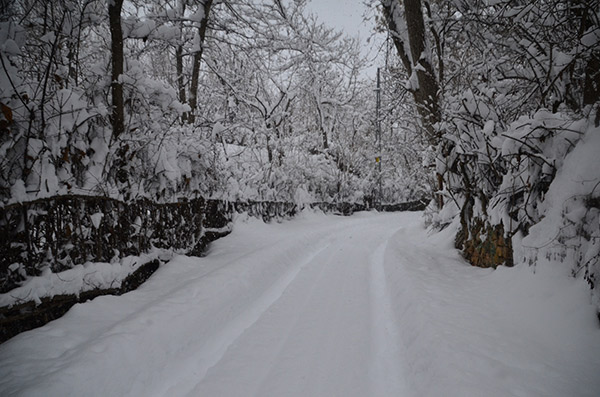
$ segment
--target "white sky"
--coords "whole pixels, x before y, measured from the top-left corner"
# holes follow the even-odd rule
[[[365,0],[310,0],[306,8],[316,14],[320,21],[331,27],[342,30],[347,34],[351,36],[358,36],[361,42],[363,49],[363,54],[369,54],[371,59],[375,55],[377,48],[385,38],[379,37],[375,39],[371,39],[369,44],[367,41],[373,33],[374,21],[372,10],[370,13],[368,7],[363,4]],[[369,77],[375,78],[376,65],[366,71]],[[370,14],[370,20],[364,21],[364,14]]]
[[[363,4],[363,0],[309,0],[308,8],[316,14],[321,21],[335,28],[344,30],[348,34],[353,36],[357,34],[365,38],[370,34],[370,27],[363,20],[363,14],[367,9]]]

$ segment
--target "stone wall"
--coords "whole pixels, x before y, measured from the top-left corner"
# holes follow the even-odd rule
[[[59,196],[32,202],[9,205],[0,210],[0,293],[8,292],[27,277],[39,275],[42,270],[49,267],[53,272],[59,272],[88,261],[109,262],[113,259],[147,252],[152,246],[171,249],[191,255],[201,256],[209,243],[230,233],[234,213],[244,213],[265,220],[292,218],[299,210],[297,204],[280,202],[230,202],[219,200],[205,200],[201,198],[173,203],[154,203],[145,199],[127,202],[101,197],[79,196]],[[31,301],[8,307],[0,307],[0,343],[21,332],[41,326],[63,315],[75,304],[106,294],[118,295],[135,289],[158,269],[160,262],[156,260],[144,264],[122,282],[120,288],[100,289],[83,292],[77,295],[65,295],[43,298],[41,304]],[[348,203],[314,203],[309,206],[326,212],[347,215],[367,209],[364,205]],[[423,201],[382,206],[381,210],[386,211],[422,210],[426,205]]]

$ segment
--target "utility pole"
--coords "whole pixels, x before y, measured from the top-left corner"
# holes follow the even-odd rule
[[[382,202],[383,198],[382,187],[382,140],[381,121],[380,117],[381,99],[380,71],[380,68],[377,68],[377,76],[376,97],[376,126],[377,130],[376,135],[378,151],[376,158],[376,162],[378,167],[378,190],[377,209],[380,210],[382,209]]]

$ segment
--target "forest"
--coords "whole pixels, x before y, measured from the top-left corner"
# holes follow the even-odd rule
[[[366,16],[375,19],[378,33],[386,37],[374,61],[364,55],[356,38],[322,24],[307,8],[307,0],[1,0],[0,5],[0,203],[4,261],[0,266],[1,292],[7,292],[29,277],[76,266],[77,244],[64,243],[60,249],[36,251],[31,241],[43,232],[33,224],[55,205],[31,206],[67,198],[168,205],[201,199],[228,202],[254,202],[354,204],[368,208],[421,200],[428,203],[423,220],[434,231],[457,223],[456,245],[471,264],[485,268],[527,262],[533,269],[543,261],[561,263],[573,276],[587,281],[596,305],[600,307],[600,31],[600,0],[365,0]],[[41,240],[44,246],[60,233],[89,235],[109,218],[92,205],[75,208],[78,215],[54,224]],[[134,236],[148,229],[145,208],[130,219]],[[365,74],[375,62],[377,76]],[[119,259],[119,250],[105,255]]]

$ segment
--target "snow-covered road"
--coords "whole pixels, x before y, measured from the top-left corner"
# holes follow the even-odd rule
[[[348,217],[303,214],[295,220],[266,225],[256,220],[239,221],[231,235],[214,243],[207,258],[175,257],[138,290],[119,297],[106,296],[74,307],[66,316],[41,328],[18,336],[0,346],[0,395],[53,396],[503,396],[600,396],[600,331],[584,287],[555,270],[534,276],[528,267],[492,270],[468,267],[451,247],[451,232],[428,237],[418,213],[383,214],[363,213]]]

